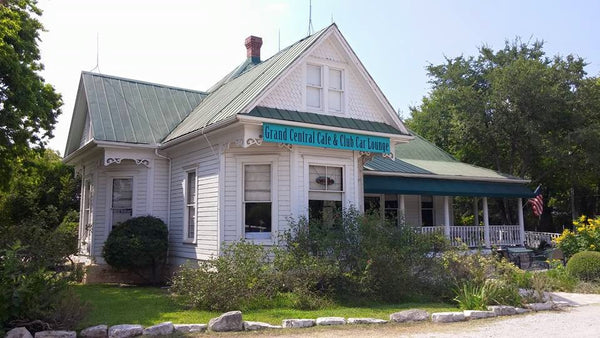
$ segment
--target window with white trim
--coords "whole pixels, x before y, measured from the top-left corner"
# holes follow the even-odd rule
[[[336,217],[341,216],[343,195],[343,167],[319,165],[309,165],[309,218],[322,221],[325,224],[332,224]]]
[[[185,187],[185,196],[186,204],[184,222],[184,242],[195,242],[196,236],[196,194],[197,188],[196,171],[189,171],[186,176]]]
[[[322,110],[334,112],[343,112],[344,74],[343,70],[330,67],[326,65],[320,65],[306,64],[306,104],[308,109],[317,110]]]
[[[127,220],[132,217],[133,197],[133,178],[114,178],[112,182],[112,192],[111,211],[112,215],[111,224],[114,228],[114,226]]]
[[[423,226],[433,226],[435,221],[434,217],[433,196],[427,195],[422,195],[421,198],[421,222]]]
[[[307,107],[315,109],[321,109],[322,107],[321,103],[322,93],[322,67],[308,64],[307,67],[307,88],[306,92],[307,98]]]
[[[272,168],[271,164],[245,164],[243,167],[243,202],[245,238],[250,239],[271,239],[272,223]]]

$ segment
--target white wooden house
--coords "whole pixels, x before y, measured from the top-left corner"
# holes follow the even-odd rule
[[[334,24],[297,42],[265,60],[260,59],[261,38],[246,38],[247,59],[206,92],[179,88],[87,72],[82,73],[65,153],[65,162],[74,165],[82,180],[80,235],[81,253],[100,264],[103,244],[114,225],[130,217],[152,214],[163,219],[169,227],[170,264],[179,264],[187,260],[208,259],[219,254],[222,244],[244,239],[268,245],[277,240],[277,234],[286,228],[289,217],[308,215],[312,217],[334,212],[342,207],[378,207],[387,215],[429,231],[440,225],[449,237],[459,236],[475,245],[523,244],[523,223],[495,228],[487,221],[487,197],[512,197],[521,205],[521,198],[533,196],[526,181],[462,163],[408,130]],[[477,196],[483,199],[484,227],[473,226],[453,227],[452,196]]]

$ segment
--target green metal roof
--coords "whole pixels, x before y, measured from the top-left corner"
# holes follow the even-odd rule
[[[323,35],[331,29],[337,29],[335,23],[324,29],[297,42],[257,65],[250,68],[239,76],[224,83],[217,88],[190,113],[163,141],[167,142],[207,126],[230,118],[241,112],[247,105],[263,92],[265,88],[308,49]]]
[[[202,92],[100,74],[87,72],[82,72],[81,79],[85,93],[94,139],[98,140],[120,142],[150,144],[157,144],[194,109],[208,95]]]
[[[352,129],[373,132],[404,135],[402,132],[391,126],[384,123],[350,118],[339,117],[306,112],[302,112],[266,107],[256,107],[251,111],[247,115],[256,117],[313,124],[325,126]]]
[[[478,178],[485,180],[512,179],[521,180],[520,178],[498,172],[488,169],[464,163],[457,160],[437,146],[411,131],[414,137],[410,142],[396,145],[395,152],[395,160],[384,158],[376,157],[371,161],[366,163],[364,167],[368,171],[389,172],[411,174],[429,174],[433,175]]]
[[[365,164],[364,189],[365,193],[376,193],[461,196],[515,197],[533,197],[534,195],[531,189],[519,178],[484,168],[460,162],[438,147],[413,132],[414,139],[404,144],[397,145],[394,160],[377,156]],[[383,173],[376,175],[369,175],[369,171]],[[387,177],[385,173],[391,174]]]
[[[364,193],[395,194],[420,195],[455,196],[469,196],[492,197],[510,197],[515,198],[517,197],[528,198],[536,196],[526,185],[522,184],[496,182],[453,180],[436,179],[405,177],[375,176],[370,176],[364,175]]]

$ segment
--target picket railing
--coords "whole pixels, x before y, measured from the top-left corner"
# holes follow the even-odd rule
[[[553,240],[559,237],[561,233],[540,232],[526,231],[525,233],[526,243],[528,247],[534,248],[539,247],[541,242],[544,241],[549,244],[551,244]]]
[[[452,245],[456,246],[464,243],[469,247],[485,247],[484,226],[450,226],[450,234],[449,238]],[[490,225],[490,244],[493,246],[509,246],[522,245],[520,238],[520,231],[518,225]],[[436,232],[445,233],[445,226],[434,226],[432,227],[420,227],[422,233],[432,233]]]

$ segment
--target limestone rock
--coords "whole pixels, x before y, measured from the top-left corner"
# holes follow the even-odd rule
[[[554,304],[553,309],[557,310],[563,308],[567,307],[571,307],[572,305],[572,304],[566,301],[554,301]]]
[[[84,338],[106,338],[108,335],[108,329],[107,325],[98,325],[96,326],[88,327],[80,332],[80,336]]]
[[[242,315],[241,311],[232,311],[225,313],[216,318],[212,318],[209,322],[208,327],[209,330],[216,332],[243,331],[243,326]]]
[[[186,333],[205,332],[207,329],[207,324],[174,324],[174,330],[180,333]]]
[[[14,328],[7,332],[5,338],[33,338],[33,337],[29,331],[24,327],[16,327],[18,328]]]
[[[164,322],[159,324],[145,328],[143,331],[143,335],[153,336],[157,336],[168,335],[172,334],[174,330],[174,325],[170,322]]]
[[[262,322],[248,321],[244,321],[243,324],[243,329],[246,331],[254,331],[268,329],[278,329],[282,328],[282,326],[270,325],[272,324]]]
[[[111,326],[108,331],[108,338],[125,338],[138,336],[143,334],[143,327],[140,325],[125,324],[119,325]]]
[[[501,316],[514,315],[517,313],[515,307],[509,306],[499,305],[495,305],[497,306],[488,306],[488,310],[494,312],[497,316]]]
[[[285,328],[302,328],[315,326],[316,323],[314,319],[284,319],[282,322],[282,327]]]
[[[372,318],[348,318],[348,321],[347,319],[348,324],[382,324],[389,323],[387,322],[389,321],[380,319]]]
[[[316,325],[323,326],[343,325],[347,323],[346,322],[345,318],[341,317],[320,317],[316,319]]]
[[[531,310],[526,308],[522,308],[519,307],[515,308],[516,312],[516,314],[522,314],[527,313],[533,311]]]
[[[429,315],[427,311],[419,309],[410,309],[412,310],[407,310],[399,312],[394,313],[390,315],[390,321],[401,323],[405,322],[424,321],[429,319]]]
[[[76,338],[76,332],[74,331],[54,331],[48,330],[50,331],[44,331],[36,332],[34,336],[36,338]]]
[[[527,308],[528,308],[534,311],[548,311],[553,309],[554,303],[551,301],[546,301],[548,302],[540,303],[535,303],[527,304]]]
[[[461,312],[441,312],[437,313],[432,313],[431,318],[433,322],[442,323],[455,322],[462,321],[466,320],[465,315]]]
[[[496,317],[496,314],[492,311],[469,310],[468,310],[465,310],[463,313],[466,319],[480,319],[492,317]]]

